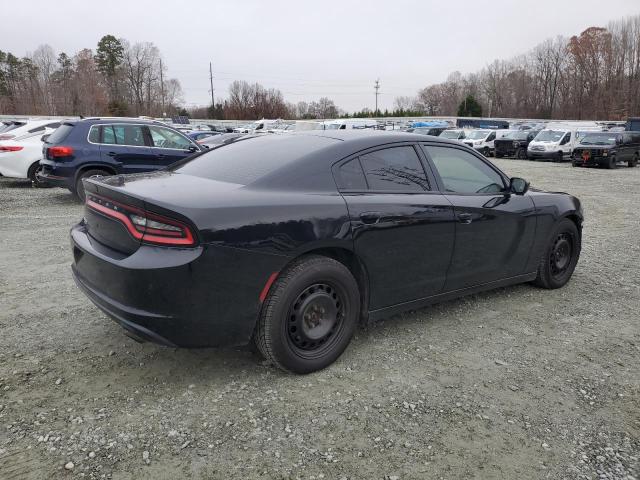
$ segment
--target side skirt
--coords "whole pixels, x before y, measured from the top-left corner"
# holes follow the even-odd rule
[[[489,290],[518,284],[533,281],[537,277],[537,272],[533,272],[475,286],[446,292],[431,296],[375,310],[369,312],[369,320],[376,320],[384,318],[409,310],[416,310],[434,304]]]

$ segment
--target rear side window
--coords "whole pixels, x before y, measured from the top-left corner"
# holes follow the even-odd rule
[[[115,125],[106,125],[102,126],[103,134],[102,143],[105,144],[123,145],[136,146],[145,146],[143,130],[143,126],[139,125],[131,125],[117,124]]]
[[[337,171],[336,181],[340,190],[367,190],[367,185],[364,174],[358,158],[355,158],[341,165]]]
[[[379,191],[400,191],[417,192],[429,190],[429,186],[425,172],[413,147],[409,146],[401,146],[380,150],[360,156],[360,160],[370,190]]]
[[[93,143],[99,143],[100,141],[100,127],[95,125],[91,127],[89,135],[89,141]]]
[[[61,142],[65,140],[73,129],[74,125],[65,123],[60,126],[48,137],[47,142],[51,144],[56,144]]]

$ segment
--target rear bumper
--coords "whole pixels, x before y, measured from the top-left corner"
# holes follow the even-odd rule
[[[64,166],[49,160],[41,160],[42,170],[37,175],[38,180],[48,185],[66,188],[73,190],[74,186],[75,167]]]
[[[274,271],[279,271],[276,262],[282,262],[282,257],[260,255],[233,248],[206,245],[195,248],[170,248],[142,245],[134,254],[126,255],[113,250],[91,238],[82,222],[71,229],[71,242],[74,259],[72,270],[75,281],[83,292],[94,304],[119,324],[134,338],[169,346],[190,347],[234,346],[247,344],[251,338],[260,308],[259,297],[263,282]]]

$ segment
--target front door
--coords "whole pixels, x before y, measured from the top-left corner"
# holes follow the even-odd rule
[[[175,131],[165,127],[159,126],[148,126],[151,139],[152,150],[156,161],[159,167],[165,167],[192,154],[199,148],[185,136]]]
[[[406,144],[367,152],[343,163],[335,169],[336,179],[348,208],[354,240],[354,249],[366,267],[370,284],[370,309],[374,310],[434,295],[441,292],[453,250],[454,232],[454,218],[452,204],[436,191],[434,178],[426,174],[419,153],[413,145]]]
[[[425,149],[438,174],[440,185],[443,193],[453,206],[456,219],[455,247],[444,290],[449,291],[471,287],[527,273],[525,269],[534,238],[536,225],[535,207],[529,195],[517,195],[508,193],[505,178],[485,160],[465,150],[452,146],[433,146],[425,145]]]

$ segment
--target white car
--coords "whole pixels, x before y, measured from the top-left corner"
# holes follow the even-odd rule
[[[470,130],[465,133],[465,137],[463,143],[477,150],[487,157],[495,152],[495,147],[494,142],[496,138],[501,138],[509,132],[509,130],[505,130],[476,129],[474,130]]]
[[[0,133],[0,141],[8,140],[28,134],[32,134],[39,133],[41,137],[44,133],[45,129],[54,129],[60,126],[62,122],[61,120],[30,120],[15,122],[21,124],[18,126]]]
[[[56,129],[50,128],[46,129],[24,134],[8,140],[0,140],[0,174],[5,177],[25,179],[30,179],[35,186],[42,186],[36,176],[42,156],[43,143],[41,139],[43,135],[48,135]]]

